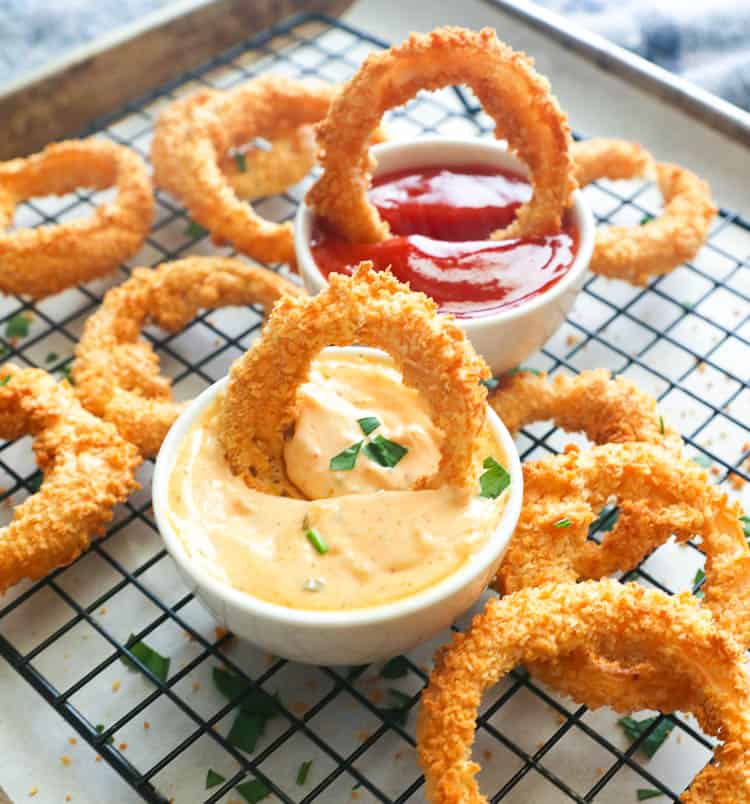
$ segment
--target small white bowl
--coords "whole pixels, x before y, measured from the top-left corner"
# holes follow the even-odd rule
[[[579,233],[578,251],[568,271],[554,286],[532,299],[506,311],[470,318],[457,318],[457,323],[469,337],[478,353],[484,357],[494,374],[498,375],[519,365],[531,354],[539,349],[560,326],[569,312],[584,281],[593,249],[595,236],[595,220],[582,194],[577,190],[573,195],[572,219]],[[522,175],[529,175],[526,166],[516,157],[507,151],[503,142],[476,138],[452,139],[437,137],[425,137],[413,141],[384,143],[373,147],[370,151],[377,161],[375,176],[412,167],[482,164],[512,171]],[[316,294],[325,286],[326,280],[315,263],[310,247],[314,213],[305,203],[301,201],[296,215],[294,227],[295,247],[300,274],[309,293]]]
[[[490,407],[487,413],[490,426],[505,454],[511,479],[509,495],[501,521],[482,548],[455,572],[430,588],[402,600],[373,607],[336,612],[291,609],[256,598],[210,576],[191,557],[171,525],[168,515],[168,485],[179,447],[191,426],[228,383],[226,378],[215,383],[193,400],[171,428],[159,452],[153,477],[153,507],[158,528],[183,580],[223,627],[274,655],[305,663],[333,665],[358,665],[388,658],[409,650],[448,626],[475,603],[496,572],[517,522],[521,508],[523,477],[517,450],[506,428]],[[369,351],[359,347],[348,347],[359,352]]]

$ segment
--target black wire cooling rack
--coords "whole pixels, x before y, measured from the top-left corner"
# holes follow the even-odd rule
[[[258,779],[274,802],[422,802],[422,780],[414,759],[414,712],[434,648],[447,634],[414,652],[384,679],[381,668],[311,668],[265,656],[219,631],[179,581],[156,533],[148,492],[152,463],[141,470],[143,490],[122,507],[107,535],[72,566],[0,599],[0,654],[146,802],[244,801],[238,784]],[[721,210],[708,243],[694,262],[642,289],[592,276],[587,282],[568,321],[528,365],[554,373],[603,366],[630,377],[659,397],[663,413],[682,430],[689,448],[733,494],[741,496],[750,454],[750,225],[732,212]],[[643,788],[672,801],[710,756],[711,744],[689,717],[662,715],[632,744],[610,710],[592,712],[558,696],[517,669],[487,697],[480,714],[475,755],[482,765],[481,786],[492,801],[635,801]],[[202,86],[228,87],[263,71],[339,81],[348,77],[367,53],[386,44],[329,18],[305,15],[264,33],[95,124],[90,131],[131,146],[147,157],[153,120],[169,101]],[[82,325],[109,287],[129,273],[125,267],[114,281],[92,283],[33,306],[13,297],[0,300],[0,330],[4,332],[7,358],[64,374]],[[205,312],[177,336],[147,329],[179,396],[188,398],[223,374],[256,334],[262,318],[254,308]],[[470,95],[456,89],[423,96],[389,116],[388,129],[393,138],[421,133],[488,135],[490,124]],[[157,222],[135,264],[154,264],[191,254],[230,253],[213,247],[172,198],[159,194]],[[585,191],[601,222],[632,223],[658,211],[659,196],[648,183],[601,183]],[[634,572],[643,583],[671,592],[698,584],[702,556],[696,546],[665,545]],[[252,753],[239,749],[228,736],[239,704],[258,689],[278,694],[278,711]],[[0,475],[7,511],[36,489],[39,479],[26,441],[5,444],[0,454]],[[18,210],[17,223],[31,226],[85,214],[100,194],[80,192],[61,199],[39,199]],[[523,458],[547,454],[575,436],[538,424],[521,433],[518,442]],[[131,636],[172,657],[171,672],[164,682],[128,651]],[[277,219],[290,218],[306,185],[257,205],[261,214]],[[229,669],[248,684],[232,701],[221,696],[210,679],[215,666]],[[640,751],[651,731],[664,728],[664,716],[674,728],[654,758]],[[31,321],[29,333],[11,338],[20,313]],[[206,791],[205,778],[209,766],[226,780]],[[128,671],[121,658],[135,662],[141,673]],[[298,784],[301,764],[310,761],[305,780]]]

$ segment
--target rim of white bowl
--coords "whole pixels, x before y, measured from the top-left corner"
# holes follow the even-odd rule
[[[596,226],[593,213],[580,190],[575,190],[572,196],[572,214],[578,233],[578,248],[572,264],[563,277],[551,287],[538,295],[507,310],[470,317],[456,318],[458,324],[468,333],[497,323],[520,318],[554,302],[576,284],[588,268],[594,246]],[[475,156],[467,155],[466,165],[477,162],[476,153],[483,150],[496,156],[502,153],[508,160],[508,168],[522,174],[528,174],[528,168],[518,157],[507,151],[504,141],[475,138],[451,138],[431,135],[408,141],[396,141],[382,143],[371,148],[371,154],[377,162],[379,156],[388,155],[395,151],[409,151],[415,154],[413,165],[422,166],[439,163],[438,157],[425,161],[419,161],[419,152],[441,146],[454,153],[471,149]],[[299,204],[294,223],[294,239],[298,265],[303,278],[310,277],[314,287],[324,287],[328,282],[317,266],[309,246],[313,213],[303,199]],[[373,173],[378,176],[378,166]]]
[[[489,567],[505,549],[515,528],[520,513],[523,494],[523,477],[519,455],[510,433],[492,408],[487,408],[488,422],[505,455],[508,464],[507,469],[511,477],[510,492],[499,524],[485,544],[454,572],[434,585],[411,596],[377,606],[339,611],[293,609],[269,602],[237,589],[201,570],[188,553],[168,520],[168,482],[180,445],[193,423],[227,384],[228,376],[212,384],[194,399],[172,425],[157,456],[152,483],[152,503],[158,529],[169,553],[198,588],[204,587],[228,604],[252,615],[282,623],[307,627],[332,628],[379,623],[409,615],[449,597],[467,585]],[[327,347],[333,349],[360,353],[380,352],[367,347]]]

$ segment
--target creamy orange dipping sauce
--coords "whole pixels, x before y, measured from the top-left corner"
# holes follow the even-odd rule
[[[405,598],[437,583],[455,571],[485,543],[500,521],[508,492],[495,499],[464,496],[452,488],[414,491],[408,490],[417,478],[435,473],[442,434],[431,422],[424,402],[415,390],[405,387],[390,358],[327,349],[314,362],[308,383],[299,390],[297,424],[284,453],[289,477],[310,500],[275,497],[251,489],[229,469],[218,440],[217,417],[220,400],[214,403],[192,427],[180,447],[168,488],[169,519],[189,555],[214,577],[262,600],[297,609],[335,610],[364,608]],[[364,446],[379,435],[408,450],[394,467],[383,467],[365,453]],[[330,459],[358,441],[362,443],[352,469],[332,472]],[[487,432],[477,456],[479,462],[489,455],[506,466],[503,450]],[[366,436],[357,419],[375,418],[380,425]],[[322,539],[328,552],[320,553],[308,536],[310,529]]]

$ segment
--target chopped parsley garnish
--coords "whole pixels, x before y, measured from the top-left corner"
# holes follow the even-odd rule
[[[595,533],[611,531],[619,519],[619,508],[615,505],[606,505],[601,510],[596,520],[593,521],[589,527],[589,537]]]
[[[385,717],[397,723],[402,726],[406,725],[412,701],[410,696],[396,689],[390,688],[388,692],[393,701],[393,705],[387,708],[381,710],[381,714]]]
[[[211,769],[208,769],[206,777],[205,788],[209,789],[218,785],[226,781],[225,777]]]
[[[697,454],[692,456],[692,460],[697,464],[703,468],[710,468],[712,464],[712,461],[709,457],[702,454]]]
[[[51,353],[48,353],[45,359],[45,363],[49,364],[55,362],[59,359],[59,355],[58,354],[54,352],[49,352]]]
[[[357,420],[358,423],[365,436],[369,435],[376,429],[381,426],[381,422],[375,417],[372,416],[368,417],[364,417]]]
[[[260,689],[254,689],[250,682],[235,673],[219,667],[213,667],[212,674],[214,683],[218,691],[229,700],[235,700],[244,694],[244,696],[238,705],[243,710],[251,714],[258,714],[268,719],[278,714],[279,706],[277,698]]]
[[[244,173],[247,171],[246,154],[242,152],[236,152],[234,155],[234,159],[238,168],[239,172]]]
[[[185,234],[192,238],[196,239],[204,237],[208,234],[208,230],[196,222],[191,220],[190,220],[185,230]]]
[[[168,676],[170,664],[170,658],[162,656],[162,655],[142,641],[138,641],[135,636],[131,634],[126,643],[126,646],[133,655],[158,679],[162,682],[165,682]],[[140,669],[126,656],[122,656],[121,660],[129,670],[135,671]]]
[[[740,521],[742,524],[745,537],[750,541],[750,516],[744,515],[740,517]]]
[[[533,374],[537,376],[541,376],[542,372],[536,369],[529,367],[522,366],[518,366],[507,371],[507,376],[512,376],[519,373],[529,373]]]
[[[480,384],[485,386],[486,390],[492,391],[496,389],[499,384],[499,379],[492,377],[491,378],[485,379],[480,380]]]
[[[7,375],[6,375],[0,379],[0,387],[7,385],[10,381],[12,377],[13,376],[9,374]]]
[[[323,555],[327,553],[329,549],[325,541],[318,531],[314,528],[308,528],[305,535],[308,540],[319,554]]]
[[[699,568],[696,572],[693,581],[694,595],[697,597],[703,597],[703,591],[698,588],[705,578],[705,573],[703,569]]]
[[[363,451],[369,458],[379,465],[388,468],[394,468],[407,453],[408,449],[397,443],[378,435],[363,447]]]
[[[409,666],[408,661],[405,656],[399,655],[387,661],[381,669],[379,674],[382,678],[393,679],[401,678],[407,675],[409,670]]]
[[[511,480],[508,471],[492,457],[488,456],[483,462],[483,466],[485,470],[480,477],[480,497],[495,499],[510,485]]]
[[[297,773],[296,780],[296,785],[303,786],[306,782],[312,764],[312,760],[308,760],[303,762],[302,762]]]
[[[659,424],[660,434],[664,435],[665,431],[664,425],[664,421],[662,416],[659,416]]]
[[[554,527],[559,529],[562,528],[568,528],[573,524],[569,518],[563,518],[553,523]]]
[[[630,717],[623,717],[618,720],[619,725],[623,728],[628,737],[633,741],[640,740],[653,724],[659,721],[657,725],[639,745],[640,750],[650,758],[654,756],[674,728],[674,723],[667,718],[661,718],[661,716],[646,717],[640,721]]]
[[[637,789],[637,800],[640,801],[658,797],[663,795],[663,792],[653,789]]]
[[[648,223],[654,219],[652,215],[647,213],[642,217],[640,221],[640,225],[644,225]]]
[[[67,364],[60,369],[62,377],[62,379],[67,380],[71,385],[75,385],[75,381],[72,375],[72,364]]]
[[[98,734],[102,734],[106,727],[102,724],[96,724],[95,729]],[[113,735],[108,736],[105,741],[108,744],[113,744],[114,740]]]
[[[229,744],[246,752],[251,753],[254,751],[259,737],[265,732],[265,728],[268,717],[260,714],[254,714],[241,709],[237,714],[233,724],[226,738]]]
[[[38,492],[40,489],[44,479],[44,474],[40,471],[38,471],[29,479],[27,484],[30,490],[34,493]]]
[[[331,471],[349,471],[353,469],[356,463],[357,458],[363,443],[363,440],[352,445],[336,455],[330,460],[329,467]]]
[[[265,783],[257,779],[242,783],[235,788],[238,793],[243,797],[248,804],[255,804],[270,795],[271,790]]]
[[[6,322],[5,336],[8,338],[22,338],[27,336],[29,332],[31,322],[23,313],[16,314]]]

